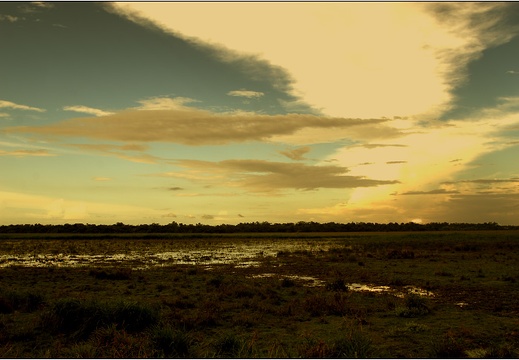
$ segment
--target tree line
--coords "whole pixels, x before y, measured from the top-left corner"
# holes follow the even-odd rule
[[[519,230],[519,226],[508,225],[502,226],[495,222],[475,223],[458,223],[436,222],[421,224],[411,222],[403,223],[392,222],[388,223],[356,222],[344,223],[329,222],[323,223],[302,221],[294,223],[275,223],[257,222],[240,223],[235,225],[226,224],[214,225],[200,224],[186,224],[174,222],[163,225],[157,223],[134,225],[125,224],[120,222],[110,225],[85,224],[81,223],[52,225],[32,224],[16,224],[0,226],[0,233],[131,233],[263,233],[267,232],[278,233],[311,232],[387,232],[410,231],[452,231],[475,230]]]

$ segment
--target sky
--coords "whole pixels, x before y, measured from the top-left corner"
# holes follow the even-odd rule
[[[349,2],[157,2],[100,3],[82,2],[0,2],[0,224],[51,224],[74,223],[109,224],[181,223],[226,224],[261,221],[276,223],[307,221],[326,222],[496,222],[502,225],[519,225],[519,3]]]

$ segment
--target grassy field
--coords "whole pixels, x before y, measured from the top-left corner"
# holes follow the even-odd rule
[[[72,358],[207,357],[269,357],[390,357],[405,358],[442,357],[509,358],[519,356],[519,231],[482,231],[478,232],[349,233],[196,235],[110,236],[0,234],[0,356],[9,358],[60,357]],[[149,261],[157,253],[188,251],[192,259],[180,263],[172,257],[162,261]],[[220,254],[242,248],[253,249],[249,255],[213,264]],[[95,256],[98,260],[77,264],[66,262],[84,255]],[[387,291],[357,291],[360,285],[385,286]],[[17,264],[18,259],[37,258],[34,266],[27,262]],[[423,290],[420,294],[412,293],[412,289]],[[115,260],[103,263],[103,257]]]

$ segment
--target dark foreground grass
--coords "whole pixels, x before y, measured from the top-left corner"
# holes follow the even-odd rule
[[[327,251],[316,250],[315,243],[330,238],[315,236],[308,240],[309,250],[285,251],[274,257],[260,257],[256,267],[181,265],[152,268],[146,270],[132,269],[126,264],[103,268],[97,266],[80,268],[50,267],[34,268],[13,266],[0,268],[0,356],[10,358],[257,358],[303,357],[308,358],[409,358],[513,358],[519,355],[519,234],[514,232],[457,233],[345,234]],[[56,250],[82,253],[101,250],[107,252],[130,251],[140,247],[165,250],[171,245],[171,239],[129,240],[17,240],[0,243],[0,254]],[[396,293],[354,292],[350,283],[392,286]],[[429,297],[409,293],[406,289],[410,284],[434,293]],[[321,281],[311,284],[305,277],[313,277]],[[194,240],[201,248],[208,239]],[[234,236],[237,247],[242,239]],[[270,240],[262,236],[257,242]]]

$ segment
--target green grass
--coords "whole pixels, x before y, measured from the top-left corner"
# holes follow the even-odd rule
[[[519,233],[511,231],[485,232],[341,234],[305,234],[301,238],[296,234],[252,236],[191,237],[66,239],[22,238],[0,240],[0,255],[69,253],[84,254],[111,254],[129,252],[162,252],[182,248],[203,249],[208,246],[218,246],[296,242],[301,245],[292,250],[286,248],[275,256],[260,256],[256,267],[236,267],[232,264],[206,266],[193,264],[138,269],[139,263],[115,263],[111,266],[62,267],[52,266],[37,268],[14,266],[0,268],[0,356],[11,358],[57,357],[80,358],[187,358],[310,357],[314,358],[359,357],[419,358],[430,357],[483,357],[500,358],[517,357],[519,346],[518,317],[519,311]],[[350,283],[392,286],[394,293],[355,292]],[[407,293],[406,284],[432,291],[433,298]],[[312,287],[304,277],[311,277],[321,281]]]

